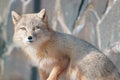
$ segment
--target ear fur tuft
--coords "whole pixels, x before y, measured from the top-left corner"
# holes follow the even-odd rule
[[[17,23],[19,20],[21,16],[16,12],[14,11],[11,12],[12,19],[14,24],[18,24]]]
[[[43,21],[47,21],[47,18],[46,9],[42,9],[38,14],[38,15]]]

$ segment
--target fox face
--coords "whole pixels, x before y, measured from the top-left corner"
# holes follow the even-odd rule
[[[20,45],[27,45],[25,46],[30,45],[32,44],[33,45],[39,44],[40,47],[40,44],[44,42],[49,39],[50,35],[50,28],[48,27],[47,18],[46,12],[45,9],[43,9],[38,13],[30,14],[26,14],[20,15],[17,13],[13,11],[12,12],[12,18],[14,25],[14,32],[15,30],[13,38],[14,42],[18,43]]]

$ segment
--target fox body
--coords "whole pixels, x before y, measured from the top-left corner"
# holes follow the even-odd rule
[[[33,61],[34,61],[40,70],[40,78],[43,80],[58,80],[59,77],[63,74],[65,74],[66,80],[120,80],[120,75],[118,71],[112,62],[100,51],[95,47],[89,43],[83,40],[77,38],[71,35],[66,34],[57,32],[51,29],[48,24],[47,17],[45,9],[42,9],[39,13],[27,14],[20,15],[17,13],[13,11],[12,13],[12,17],[14,25],[14,38],[13,36],[14,42],[15,42],[21,46],[21,47],[31,59]]]

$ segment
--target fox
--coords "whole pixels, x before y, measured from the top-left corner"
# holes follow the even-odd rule
[[[13,39],[14,43],[15,43],[20,46],[23,50],[39,69],[40,77],[41,80],[120,80],[120,73],[119,73],[117,68],[116,67],[108,57],[104,55],[104,53],[91,44],[84,40],[78,38],[72,35],[64,33],[58,32],[54,30],[49,26],[48,22],[48,18],[46,9],[43,9],[39,11],[41,12],[36,13],[22,14],[20,14],[14,11],[11,12],[13,24],[14,24],[14,32]]]

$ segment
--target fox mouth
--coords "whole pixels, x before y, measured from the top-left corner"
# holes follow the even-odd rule
[[[34,41],[27,41],[31,43]]]
[[[33,43],[37,40],[33,39],[32,40],[28,40],[25,42],[29,43]]]
[[[35,42],[33,40],[29,40],[26,42],[31,42],[29,43]]]
[[[24,41],[24,43],[23,41],[24,45],[31,45],[35,43],[36,42],[31,40],[29,41]]]

